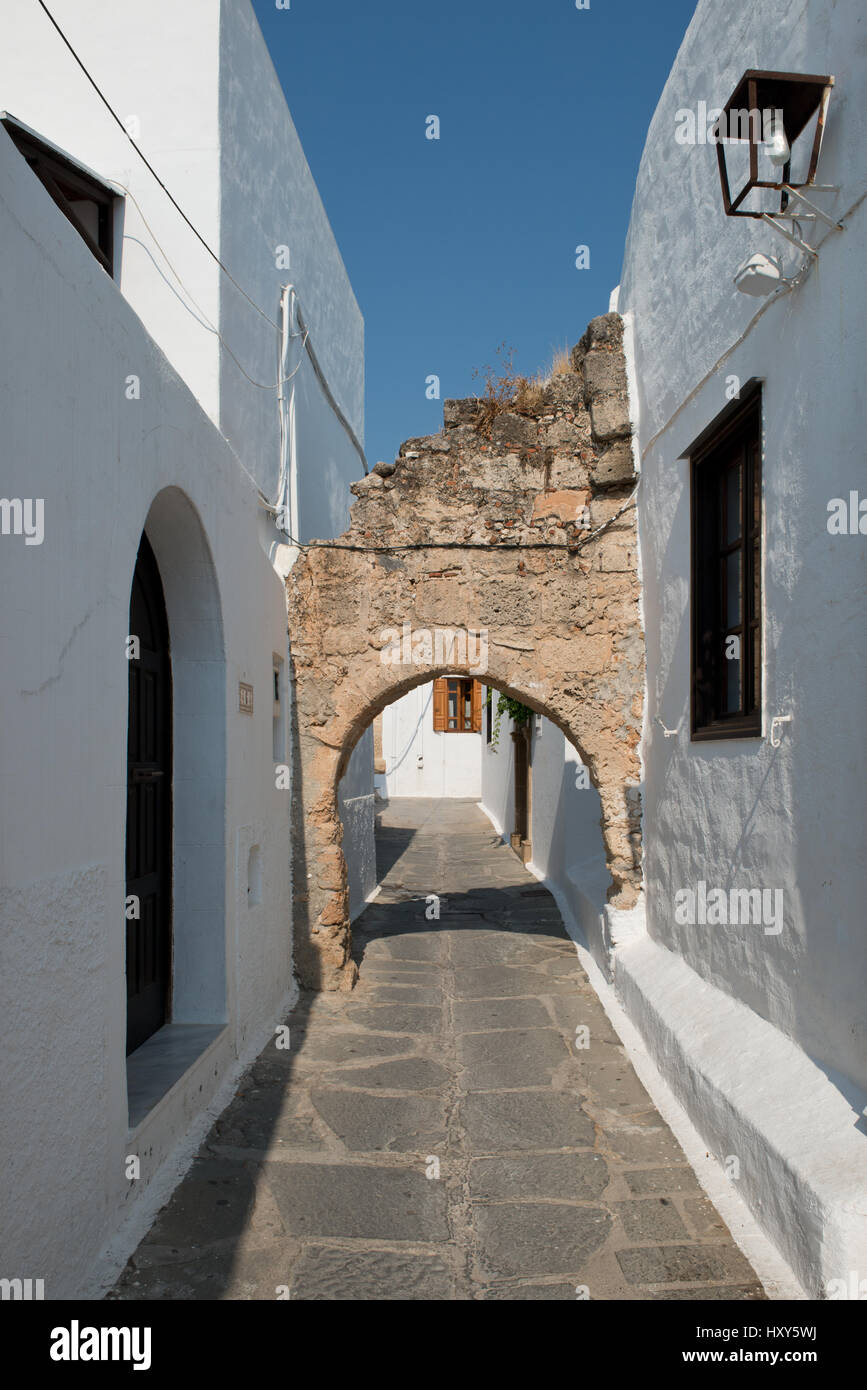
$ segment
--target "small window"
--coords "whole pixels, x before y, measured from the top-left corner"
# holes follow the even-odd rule
[[[493,728],[493,690],[488,686],[485,696],[485,738],[486,744],[492,744]]]
[[[434,731],[456,733],[481,731],[481,683],[472,679],[453,677],[442,677],[434,681],[433,709]]]
[[[692,531],[692,736],[694,740],[761,736],[761,450],[760,446],[761,398],[757,384],[750,389],[749,398],[723,414],[690,450]]]
[[[277,654],[273,654],[272,675],[273,686],[272,693],[272,744],[273,762],[278,763],[284,762],[286,739],[283,694],[283,661]]]
[[[92,253],[109,274],[113,276],[113,220],[115,196],[111,190],[59,151],[46,144],[11,118],[3,117],[3,124],[11,139],[52,198],[83,239]]]

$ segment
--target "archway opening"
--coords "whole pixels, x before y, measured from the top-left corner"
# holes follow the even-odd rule
[[[142,918],[161,908],[160,966],[161,992],[146,1029],[131,1027],[127,1074],[130,1125],[139,1123],[224,1027],[227,1015],[226,957],[227,951],[225,820],[226,734],[226,677],[221,608],[216,572],[201,520],[189,498],[178,487],[168,487],[154,498],[145,522],[140,555],[147,557],[152,592],[160,595],[163,607],[164,687],[161,704],[146,672],[144,700],[130,701],[130,789],[128,835],[147,849],[155,832],[159,837],[159,894],[151,906],[142,901]],[[154,724],[157,711],[165,727],[162,746],[136,749],[155,756],[133,758],[132,727],[143,720],[146,734]],[[132,627],[145,622],[132,609]],[[132,595],[141,585],[138,565]],[[154,957],[143,954],[148,970]]]
[[[378,707],[356,742],[346,741],[336,765],[337,800],[343,827],[343,854],[346,861],[351,931],[368,937],[377,920],[398,931],[399,913],[384,911],[383,890],[398,896],[416,929],[446,886],[448,864],[460,861],[454,881],[458,894],[472,893],[472,853],[460,844],[462,828],[486,864],[479,864],[479,887],[491,872],[525,892],[533,891],[534,880],[548,883],[567,922],[588,942],[600,931],[600,920],[613,885],[603,837],[602,803],[587,759],[536,697],[491,675],[442,669],[418,671],[398,681],[375,700]],[[345,774],[359,781],[359,761],[368,767],[375,762],[376,881],[357,839],[357,816],[349,829],[343,815]],[[419,854],[418,836],[438,845],[439,861],[435,866],[427,853],[431,875],[425,884],[424,856]],[[507,853],[491,860],[487,851],[494,845],[506,847]],[[355,970],[364,952],[350,944]],[[471,897],[464,904],[472,917]]]

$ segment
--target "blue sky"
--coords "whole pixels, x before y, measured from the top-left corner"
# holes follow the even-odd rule
[[[576,342],[591,317],[604,312],[619,275],[635,177],[650,118],[694,9],[696,0],[590,0],[590,10],[576,10],[574,0],[297,0],[279,11],[274,0],[253,2],[364,316],[366,335],[366,447],[369,463],[393,458],[403,439],[441,429],[443,399],[481,390],[472,370],[496,362],[499,343],[515,348],[514,367],[529,375],[548,366],[555,348]],[[590,269],[575,269],[577,245],[590,247]],[[426,399],[426,378],[440,377],[441,400]],[[440,140],[426,139],[426,117],[439,116]]]

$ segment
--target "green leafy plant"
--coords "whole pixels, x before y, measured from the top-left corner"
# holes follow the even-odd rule
[[[528,724],[532,716],[532,711],[518,700],[500,693],[497,701],[491,739],[491,746],[496,750],[498,746],[499,735],[501,722],[504,714],[511,718],[517,727]],[[488,703],[492,701],[492,691],[488,689]]]

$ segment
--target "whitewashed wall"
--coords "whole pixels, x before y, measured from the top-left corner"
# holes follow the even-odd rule
[[[257,505],[255,484],[275,497],[280,461],[276,391],[250,386],[219,345],[217,330],[256,382],[277,384],[279,334],[234,291],[140,162],[38,7],[0,0],[0,106],[103,178],[131,190],[116,221],[117,285],[112,284],[1,131],[3,494],[45,497],[47,538],[40,548],[0,537],[4,600],[13,616],[4,624],[2,860],[7,1085],[3,1088],[2,1160],[9,1179],[0,1212],[3,1272],[45,1278],[49,1298],[81,1293],[122,1219],[146,1208],[178,1153],[245,1058],[263,1045],[292,988],[289,793],[275,787],[271,696],[273,655],[287,659],[284,587],[268,558],[279,536]],[[330,388],[359,438],[363,429],[363,323],[248,0],[155,0],[145,11],[106,0],[55,0],[52,12],[193,223],[270,318],[278,320],[280,285],[292,280]],[[124,653],[133,565],[146,518],[166,587],[175,675],[175,1001],[178,1018],[216,1033],[198,1061],[132,1135],[128,1132],[125,1058],[124,859],[127,681]],[[350,482],[363,471],[358,454],[305,360],[295,378],[301,537],[326,537],[346,529]],[[355,751],[344,785],[353,911],[373,884],[372,738]],[[261,901],[248,894],[247,868],[255,846],[261,868]],[[254,717],[238,713],[238,680],[255,685]],[[130,1151],[144,1156],[141,1180],[127,1181],[122,1161]],[[141,400],[127,401],[123,388],[132,373],[141,379]],[[290,244],[290,268],[275,263],[279,243]]]
[[[532,848],[531,868],[557,891],[596,954],[600,951],[603,936],[600,921],[611,880],[607,868],[601,829],[601,802],[577,751],[560,730],[543,717],[533,720],[531,780],[532,784],[530,836]]]
[[[383,710],[383,752],[387,771],[376,778],[380,789],[386,797],[436,797],[479,798],[482,792],[481,767],[483,735],[476,733],[442,733],[433,730],[433,682],[416,687]]]
[[[294,283],[310,340],[334,398],[357,439],[364,440],[364,322],[254,12],[247,0],[220,0],[219,130],[220,255],[244,289],[277,320],[281,285]],[[295,399],[298,513],[294,523],[297,540],[324,539],[341,534],[349,525],[350,484],[364,474],[364,464],[345,427],[329,402],[301,342],[295,342],[289,362]],[[276,500],[279,475],[279,437],[276,395],[251,385],[230,356],[222,354],[220,376],[221,428],[268,497]],[[375,886],[372,731],[357,744],[339,790],[352,917],[356,916]],[[220,278],[221,330],[248,372],[258,382],[277,380],[277,334],[255,313],[227,278]]]
[[[147,171],[39,7],[0,0],[3,43],[0,47],[0,106],[106,179],[128,187],[147,219],[129,199],[123,211],[121,265],[116,276],[129,302],[214,422],[219,423],[219,360],[220,271]],[[220,212],[218,79],[220,56],[220,0],[190,0],[181,6],[170,0],[153,0],[144,11],[105,0],[58,0],[49,7],[95,80],[195,226],[218,253]]]
[[[294,283],[312,344],[332,393],[357,439],[363,440],[364,342],[362,317],[250,0],[151,0],[145,14],[110,0],[57,0],[52,11],[94,77],[192,223],[268,320],[233,286],[171,204],[111,117],[38,6],[0,0],[0,106],[107,180],[130,190],[118,222],[116,280],[143,323],[270,500],[276,500],[281,463],[277,389],[279,360],[280,287]],[[290,367],[304,360],[294,379],[298,473],[297,539],[330,538],[348,527],[351,483],[363,474],[363,462],[298,343],[294,344]],[[373,855],[371,816],[352,816],[344,846],[352,879],[367,883]],[[372,806],[372,755],[366,743],[357,750],[354,776],[365,780]],[[262,518],[261,541],[269,552],[284,538]],[[289,265],[277,264],[279,248],[288,248]]]
[[[294,283],[317,356],[335,399],[360,439],[364,428],[364,350],[363,319],[254,12],[247,0],[221,0],[219,58],[219,125],[220,255],[249,295],[276,320],[282,284]],[[349,523],[349,484],[364,475],[362,461],[324,395],[308,359],[295,377],[299,464],[300,540],[339,535]],[[277,480],[277,416],[274,392],[262,392],[247,381],[226,353],[221,362],[221,426],[251,472],[271,496]],[[253,311],[229,280],[221,277],[221,322],[223,334],[252,377],[261,382],[277,381],[276,333]],[[286,248],[290,266],[277,266],[277,248]]]
[[[511,735],[514,725],[510,717],[504,714],[501,719],[497,741],[484,744],[482,749],[481,790],[481,804],[497,831],[507,842],[514,827],[514,745]],[[495,689],[492,693],[495,710],[498,693]]]
[[[634,398],[643,471],[640,513],[648,667],[648,721],[658,716],[678,737],[665,739],[657,723],[647,723],[644,833],[649,937],[627,948],[618,964],[620,987],[659,1060],[715,1150],[743,1158],[741,1189],[813,1293],[867,1257],[864,1209],[854,1194],[867,1143],[856,1128],[867,1082],[865,883],[862,746],[865,678],[864,612],[867,538],[828,534],[828,501],[865,488],[863,364],[867,342],[864,264],[867,108],[864,98],[863,15],[856,7],[815,0],[794,10],[787,0],[738,0],[724,8],[701,0],[653,119],[639,171],[618,305],[632,323]],[[689,737],[689,494],[684,449],[724,407],[729,377],[763,379],[764,557],[764,740],[691,744]],[[814,199],[846,221],[846,231],[830,234],[806,283],[768,307],[735,291],[731,277],[750,251],[783,254],[788,275],[800,261],[769,228],[723,215],[713,145],[686,147],[675,142],[676,112],[699,103],[720,108],[747,67],[836,76],[818,181],[840,187]],[[674,894],[701,881],[709,886],[783,888],[786,925],[776,936],[758,926],[690,927],[675,923]],[[767,742],[771,719],[791,714],[778,750]]]
[[[559,904],[583,934],[590,949],[600,958],[605,951],[601,919],[610,882],[600,827],[601,807],[598,794],[583,771],[580,755],[562,732],[545,717],[534,716],[532,724],[530,835],[532,857],[529,868],[552,887]],[[504,714],[497,743],[483,747],[481,804],[499,834],[508,841],[514,827],[514,764],[513,721]]]
[[[270,664],[286,635],[283,587],[258,543],[256,494],[223,440],[66,219],[0,130],[0,278],[6,328],[0,344],[3,494],[45,499],[44,544],[26,547],[21,536],[0,536],[0,583],[4,596],[0,693],[3,716],[0,869],[4,966],[0,980],[4,1056],[0,1156],[6,1178],[0,1198],[0,1266],[11,1274],[45,1278],[47,1298],[81,1295],[108,1238],[147,1194],[160,1167],[239,1062],[263,1044],[292,987],[289,899],[289,794],[274,785]],[[128,664],[125,657],[131,578],[146,520],[162,567],[175,669],[175,757],[190,775],[176,783],[175,858],[176,973],[184,968],[183,1022],[226,1025],[194,1067],[133,1134],[127,1125],[124,916]],[[262,903],[247,903],[248,846],[259,843],[262,863]],[[238,712],[238,680],[253,682],[257,698],[253,717]],[[195,839],[197,808],[210,824],[216,811],[219,838]],[[142,1156],[141,1179],[127,1181],[123,1160],[130,1152]],[[127,400],[124,380],[132,372],[141,378],[141,399]],[[188,948],[196,941],[203,955],[191,971]],[[199,594],[202,609],[185,611],[184,600]]]

